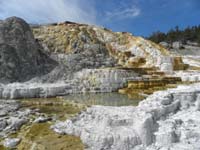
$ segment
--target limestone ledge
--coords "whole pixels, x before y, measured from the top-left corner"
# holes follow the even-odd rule
[[[112,69],[108,68],[106,69],[85,69],[81,71],[74,74],[74,78],[80,82],[79,86],[81,87],[82,85],[82,91],[85,92],[89,91],[92,92],[111,92],[116,91],[120,88],[124,87],[128,81],[129,80],[137,79],[138,75],[135,71],[131,71],[120,69]]]
[[[53,97],[65,95],[75,93],[98,92],[111,92],[116,91],[120,88],[122,88],[126,85],[127,81],[131,79],[136,78],[137,74],[133,71],[129,71],[117,69],[85,69],[81,71],[76,73],[75,72],[73,79],[66,82],[54,83],[28,83],[30,82],[24,83],[15,83],[4,85],[5,84],[0,84],[0,98],[5,99],[13,99],[28,98]]]
[[[196,70],[197,71],[191,71],[193,70],[189,71],[177,71],[174,73],[176,77],[177,76],[181,78],[183,82],[200,82],[200,71]]]
[[[14,99],[27,98],[31,98],[48,97],[55,97],[53,96],[64,94],[65,90],[69,87],[65,84],[47,84],[29,83],[11,83],[13,84],[1,85],[0,88],[0,98],[5,99]]]
[[[184,63],[182,59],[182,57],[174,56],[159,56],[157,59],[157,65],[160,69],[162,71],[168,73],[173,73],[173,71],[180,70],[186,70],[189,66],[189,65]]]
[[[184,56],[183,57],[183,61],[185,64],[189,64],[190,66],[199,67],[200,67],[200,56],[196,55],[191,55],[187,56],[188,55]]]
[[[52,128],[57,132],[63,134],[67,134],[79,136],[83,142],[87,147],[88,150],[98,150],[102,149],[117,150],[154,150],[163,149],[178,150],[176,149],[195,150],[200,149],[200,131],[199,133],[200,125],[200,84],[194,84],[189,86],[178,86],[178,88],[165,91],[156,92],[145,100],[139,103],[139,106],[135,107],[130,106],[124,107],[115,107],[93,106],[75,117],[69,120],[55,124]]]

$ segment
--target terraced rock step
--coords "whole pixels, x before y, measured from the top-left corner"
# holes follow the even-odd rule
[[[186,71],[179,71],[175,72],[175,75],[181,77],[182,81],[187,82],[200,82],[200,71],[198,70],[190,70]]]
[[[132,95],[139,94],[137,95],[151,94],[156,91],[163,90],[164,90],[171,87],[175,87],[177,83],[179,83],[182,81],[180,77],[171,76],[167,76],[165,72],[157,70],[159,69],[154,67],[152,68],[132,68],[135,72],[139,72],[141,78],[133,79],[132,81],[131,78],[128,82],[128,86],[126,88],[118,89],[119,93],[126,94],[128,94],[129,98]],[[130,67],[129,69],[131,70]]]
[[[90,70],[92,69],[86,69],[76,73],[74,77],[82,81],[82,86],[85,87],[85,91],[91,92],[94,91],[98,91],[103,92],[108,91],[112,92],[113,91],[117,91],[118,89],[126,87],[128,84],[128,88],[126,89],[118,90],[122,93],[126,93],[130,95],[129,96],[134,97],[139,93],[151,94],[155,91],[159,90],[163,90],[167,88],[174,87],[172,84],[176,84],[179,82],[181,82],[181,78],[172,76],[168,76],[163,72],[158,70],[158,68],[154,67],[149,67],[151,68],[145,67],[140,68],[136,67],[134,68],[120,67],[116,67],[114,68],[96,69]],[[138,95],[139,98],[142,95]],[[90,89],[94,89],[95,90],[90,90]],[[86,85],[88,86],[83,86]],[[91,88],[86,88],[89,87]],[[144,92],[141,91],[143,90]],[[131,95],[132,92],[132,96]]]
[[[138,74],[130,69],[129,71],[125,70],[112,68],[108,68],[106,69],[84,69],[81,71],[77,72],[73,75],[73,79],[66,82],[56,83],[34,83],[30,82],[24,83],[15,83],[4,85],[5,84],[0,84],[0,98],[9,99],[31,98],[37,98],[44,97],[42,98],[61,96],[76,93],[86,93],[88,92],[95,93],[116,92],[119,88],[123,88],[126,84],[128,80],[137,78]]]

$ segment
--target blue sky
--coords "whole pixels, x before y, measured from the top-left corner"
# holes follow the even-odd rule
[[[31,23],[44,23],[62,21],[68,20],[83,23],[96,24],[94,25],[104,26],[115,31],[125,31],[133,33],[135,35],[148,36],[153,32],[159,30],[165,32],[171,28],[177,25],[183,28],[194,25],[200,25],[200,0],[0,0],[0,20],[10,16],[18,16],[23,18]]]

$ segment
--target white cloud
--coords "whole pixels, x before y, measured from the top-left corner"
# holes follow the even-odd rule
[[[114,20],[112,19],[117,20],[127,19],[134,18],[140,15],[141,11],[140,9],[135,6],[130,7],[120,8],[119,8],[113,11],[106,12],[106,16],[108,20]]]
[[[96,13],[95,9],[94,4],[90,2],[87,0],[1,0],[0,5],[0,19],[4,19],[11,16],[16,16],[24,18],[27,21],[33,23],[45,23],[63,21],[71,21],[83,23],[95,24],[96,22]]]

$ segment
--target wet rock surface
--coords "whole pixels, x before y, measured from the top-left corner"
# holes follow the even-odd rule
[[[84,148],[84,146],[81,141],[80,138],[74,136],[66,135],[61,135],[57,134],[52,130],[50,128],[51,124],[49,123],[41,123],[39,124],[34,124],[28,129],[24,131],[20,131],[22,132],[21,136],[23,136],[22,140],[20,143],[17,147],[17,149],[22,150],[27,150],[31,149],[42,150],[48,149],[49,150],[83,150]]]
[[[163,148],[176,149],[180,149],[184,147],[187,149],[195,150],[200,148],[199,141],[199,113],[198,109],[199,105],[197,104],[199,100],[199,83],[191,86],[180,86],[176,89],[158,92],[150,96],[145,100],[141,102],[138,107],[110,107],[94,106],[88,109],[76,117],[67,121],[58,123],[52,127],[56,132],[79,136],[85,145],[87,145],[89,149],[93,150],[104,149],[123,150],[138,149],[159,149]]]
[[[78,150],[83,149],[83,145],[78,137],[70,136],[62,136],[57,134],[50,129],[50,126],[58,120],[62,120],[68,118],[81,111],[86,106],[70,103],[60,99],[36,99],[32,100],[27,100],[0,100],[1,111],[7,113],[1,113],[3,114],[0,118],[0,149],[4,147],[7,148],[16,148],[20,150],[29,149],[34,147],[37,149],[59,149],[57,150],[66,149],[76,149]]]
[[[17,149],[22,150],[34,148],[35,149],[41,150],[45,149],[54,150],[71,149],[76,150],[80,150],[84,149],[84,146],[81,141],[79,137],[72,136],[68,135],[60,135],[54,132],[50,127],[53,124],[58,120],[63,120],[71,117],[82,110],[85,109],[85,105],[79,105],[74,103],[70,103],[61,99],[52,98],[50,99],[31,99],[23,100],[22,103],[23,107],[27,107],[31,109],[38,109],[39,115],[36,116],[38,117],[34,117],[33,121],[30,125],[26,127],[21,129],[18,133],[18,137],[22,139],[20,143],[17,147]]]
[[[20,129],[22,125],[26,124],[28,121],[28,117],[31,113],[31,111],[27,109],[25,110],[19,110],[20,108],[20,106],[18,102],[14,100],[0,100],[0,105],[1,109],[0,110],[1,114],[3,114],[0,118],[0,137],[3,137],[7,135],[7,133],[15,132],[16,130]]]

